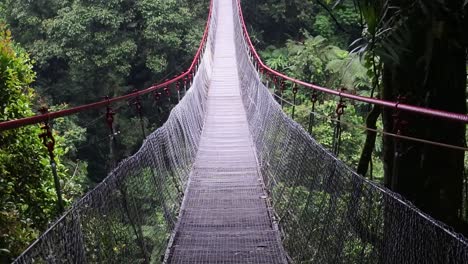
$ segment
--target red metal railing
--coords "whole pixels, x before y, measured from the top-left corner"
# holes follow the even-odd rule
[[[16,128],[24,126],[43,122],[57,118],[71,115],[88,110],[105,107],[112,103],[132,99],[166,87],[174,83],[184,79],[188,79],[194,76],[194,72],[201,56],[207,40],[212,13],[213,4],[213,0],[211,0],[210,4],[208,17],[203,36],[198,49],[190,66],[187,71],[178,76],[159,84],[154,85],[143,90],[137,91],[126,95],[115,97],[92,103],[78,106],[63,110],[54,112],[50,112],[25,118],[7,121],[0,123],[0,131]]]
[[[272,69],[263,62],[257,52],[250,38],[244,19],[241,4],[241,0],[237,0],[240,19],[244,33],[245,38],[249,46],[251,52],[255,60],[261,68],[268,73],[302,86],[325,93],[349,99],[373,104],[395,109],[403,110],[411,112],[445,119],[459,122],[468,123],[468,115],[459,113],[450,112],[438,110],[406,104],[361,96],[355,95],[340,91],[338,91],[323,87],[295,79]]]

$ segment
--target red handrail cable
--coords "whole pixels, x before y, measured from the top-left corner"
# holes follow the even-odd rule
[[[88,104],[78,106],[67,109],[19,119],[0,122],[0,131],[12,129],[28,125],[36,124],[44,121],[66,116],[93,109],[105,107],[112,103],[135,98],[145,94],[147,94],[170,85],[177,81],[182,80],[193,72],[197,64],[207,40],[213,8],[213,0],[211,0],[209,10],[208,16],[203,36],[198,49],[190,66],[186,72],[178,76],[159,84],[154,85],[145,89],[125,95],[111,98]]]
[[[240,19],[245,38],[252,54],[255,60],[260,66],[261,69],[266,70],[266,74],[272,74],[276,76],[292,82],[299,85],[315,90],[340,97],[368,103],[390,108],[402,110],[434,117],[437,117],[445,119],[464,123],[468,123],[468,115],[464,114],[438,110],[395,102],[378,99],[362,96],[355,95],[340,91],[338,91],[323,87],[295,79],[272,69],[263,62],[257,52],[250,38],[244,19],[240,0],[235,0],[237,1]]]

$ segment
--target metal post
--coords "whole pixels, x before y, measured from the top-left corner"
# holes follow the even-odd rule
[[[392,114],[393,120],[393,133],[400,135],[404,135],[406,130],[408,126],[408,122],[403,112],[397,109],[393,115]],[[399,138],[394,138],[394,147],[393,168],[392,175],[399,175],[398,170],[400,167],[401,160],[405,151],[404,149],[404,145]],[[391,186],[391,190],[398,190],[399,186],[399,177],[392,177]],[[402,103],[406,101],[406,97],[398,95],[397,98],[397,103]]]
[[[311,96],[312,108],[309,117],[309,124],[308,131],[310,135],[313,135],[313,128],[315,121],[315,109],[316,103],[318,100],[318,92],[315,90],[313,90]]]
[[[189,76],[189,87],[187,88],[190,88],[193,84],[194,76],[192,72],[190,72],[188,76]]]
[[[342,97],[341,96],[336,109],[337,120],[335,121],[335,125],[333,139],[333,154],[337,157],[338,157],[340,149],[341,141],[342,128],[341,123],[341,117],[344,113],[345,111],[346,105]]]
[[[106,122],[108,126],[110,131],[109,140],[109,147],[110,165],[110,169],[112,169],[115,167],[116,163],[115,151],[114,149],[116,141],[115,135],[116,135],[113,125],[115,112],[114,112],[111,107],[109,103],[106,109]],[[105,97],[108,99],[109,101],[109,97]]]
[[[41,128],[45,131],[39,135],[42,140],[44,146],[47,148],[49,156],[51,168],[53,173],[54,185],[57,197],[57,209],[61,215],[64,211],[64,207],[60,182],[57,171],[57,165],[55,159],[54,149],[55,145],[55,140],[52,132],[52,128],[50,126],[48,121],[46,121]],[[43,114],[47,114],[49,109],[43,108],[39,110]]]
[[[139,118],[141,130],[143,138],[144,140],[146,137],[146,133],[144,124],[143,113],[143,108],[141,102],[141,98],[138,96],[137,96],[132,103],[135,107],[136,112]]]
[[[297,96],[298,88],[295,82],[293,85],[293,90],[292,88],[293,94],[293,101],[292,112],[292,116],[291,114],[293,121],[295,117],[295,115],[296,100]]]
[[[157,104],[160,102],[161,96],[162,94],[160,92],[156,91],[153,94],[153,98],[154,100]],[[159,114],[158,117],[158,124],[160,124],[162,120],[161,113],[162,115],[162,111],[158,104],[157,106],[156,108]]]
[[[280,99],[281,105],[282,110],[284,107],[284,101],[283,94],[285,93],[283,93],[285,89],[285,83],[284,78],[282,81],[281,79],[280,88],[280,95],[281,101]]]
[[[129,202],[127,197],[127,193],[126,186],[122,183],[123,184],[119,184],[123,207],[124,210],[127,216],[135,236],[138,244],[142,252],[144,258],[143,263],[148,264],[150,263],[150,259],[149,254],[146,248],[146,244],[144,238],[143,231],[140,223],[140,219],[134,219],[134,218],[131,213]],[[138,213],[136,213],[136,217],[138,218]]]
[[[180,97],[180,83],[181,82],[177,81],[175,87],[176,87],[177,95],[178,103],[179,103],[181,98]]]

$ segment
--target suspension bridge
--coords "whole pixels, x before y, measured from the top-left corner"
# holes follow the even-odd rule
[[[425,214],[394,193],[360,176],[315,141],[304,129],[285,114],[266,86],[265,73],[317,91],[391,108],[468,123],[468,116],[423,108],[349,94],[298,81],[268,68],[261,60],[250,41],[238,0],[212,0],[206,28],[198,51],[189,70],[176,78],[135,93],[61,111],[0,123],[0,129],[9,129],[50,120],[95,108],[108,107],[107,121],[112,122],[111,104],[119,101],[138,98],[147,94],[160,95],[159,90],[172,88],[184,95],[163,126],[148,135],[138,152],[120,163],[103,182],[77,202],[17,259],[15,263],[300,263],[468,263],[468,240]],[[46,141],[53,133],[45,133]],[[179,92],[181,85],[187,90]]]

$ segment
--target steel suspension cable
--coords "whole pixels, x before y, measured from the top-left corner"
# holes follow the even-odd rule
[[[340,119],[330,117],[319,113],[314,111],[310,111],[309,113],[315,116],[328,121],[337,122],[342,124],[348,126],[365,130],[392,137],[421,143],[428,144],[441,147],[468,152],[468,147],[460,146],[449,144],[442,143],[440,142],[413,137],[409,136],[399,135],[394,133],[386,132],[380,129],[373,129],[368,127],[347,122]],[[274,97],[286,103],[292,107],[298,107],[299,105],[273,94]],[[293,120],[292,116],[291,117]]]

